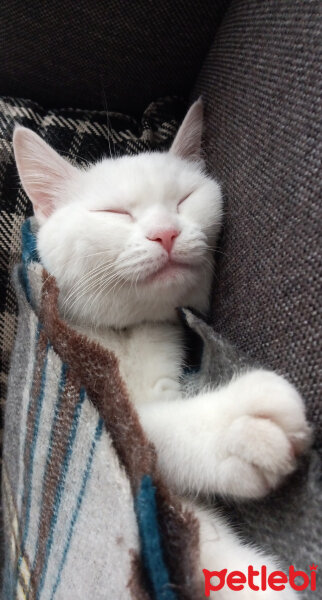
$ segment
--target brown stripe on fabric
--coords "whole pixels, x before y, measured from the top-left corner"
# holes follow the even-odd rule
[[[61,475],[61,470],[68,447],[68,443],[70,431],[76,406],[79,401],[80,388],[73,375],[68,371],[66,376],[66,380],[58,410],[58,414],[53,427],[51,451],[50,459],[45,472],[41,514],[39,518],[38,535],[34,565],[31,577],[32,586],[34,590],[38,590],[41,575],[46,557],[46,547],[53,517],[55,508],[55,499]],[[29,600],[34,600],[36,594],[32,593],[29,596]]]
[[[160,526],[160,531],[163,544],[164,558],[169,571],[171,581],[180,600],[196,600],[204,597],[204,591],[202,587],[202,575],[199,560],[199,522],[192,512],[183,508],[178,498],[170,492],[161,479],[157,478],[155,482],[156,488],[156,498],[158,513],[158,519]]]
[[[131,559],[131,576],[127,585],[128,589],[130,590],[131,596],[133,600],[151,600],[151,596],[147,589],[147,584],[140,557],[137,553],[130,549]]]
[[[26,430],[26,436],[24,454],[24,470],[23,497],[20,522],[23,531],[25,525],[28,493],[28,485],[32,486],[29,480],[29,469],[32,447],[32,442],[34,431],[38,400],[41,388],[41,383],[45,360],[48,340],[45,332],[42,329],[39,334],[39,338],[36,350],[36,353],[30,404],[27,415]]]
[[[156,466],[156,452],[154,446],[148,440],[142,428],[135,409],[130,401],[126,385],[120,375],[117,358],[113,353],[71,329],[58,315],[58,289],[54,278],[44,271],[41,312],[41,321],[54,349],[64,362],[68,363],[75,376],[87,391],[88,395],[104,421],[106,429],[110,435],[119,458],[127,472],[135,494],[144,474],[149,473],[156,484],[158,512],[165,558],[171,581],[176,587],[178,598],[182,600],[196,600],[203,597],[200,586],[201,574],[197,572],[199,552],[199,525],[197,519],[188,511],[183,511],[179,500],[173,496],[163,483]],[[133,581],[139,585],[138,575],[133,567]]]
[[[118,455],[128,474],[132,485],[136,490],[143,474],[155,471],[156,456],[154,447],[147,439],[142,429],[136,412],[130,401],[126,386],[120,375],[117,358],[113,353],[71,329],[59,316],[57,307],[58,289],[55,280],[44,271],[44,279],[40,320],[55,350],[64,362],[66,362],[87,391],[88,395],[103,419]]]

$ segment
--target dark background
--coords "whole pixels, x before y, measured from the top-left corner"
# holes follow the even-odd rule
[[[152,100],[165,95],[188,95],[213,40],[217,28],[230,0],[163,0],[159,2],[152,0],[103,0],[53,1],[32,1],[2,0],[0,11],[2,27],[0,39],[0,94],[32,99],[47,107],[73,107],[116,110],[138,115]]]

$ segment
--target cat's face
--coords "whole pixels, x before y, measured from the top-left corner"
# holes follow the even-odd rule
[[[188,305],[201,310],[206,310],[211,282],[213,249],[221,222],[221,195],[219,185],[204,173],[198,158],[201,136],[201,102],[194,104],[183,123],[169,152],[141,154],[134,156],[103,160],[84,171],[71,166],[29,129],[16,128],[14,139],[15,155],[22,183],[34,206],[34,211],[39,224],[38,249],[43,265],[56,279],[61,292],[60,305],[63,315],[80,323],[97,326],[109,325],[122,327],[146,320],[161,320],[174,318],[176,306]]]

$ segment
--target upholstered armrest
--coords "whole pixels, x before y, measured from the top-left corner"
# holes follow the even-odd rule
[[[318,0],[306,3],[295,0],[279,3],[274,0],[237,2],[231,2],[194,89],[194,96],[203,95],[206,107],[205,156],[208,167],[217,175],[222,184],[225,198],[225,224],[218,261],[218,268],[213,297],[213,314],[215,327],[243,350],[290,378],[302,392],[307,404],[308,415],[316,430],[316,446],[322,446],[322,400],[318,377],[321,366],[320,342],[322,331],[321,304],[322,254],[318,251],[321,234],[321,81],[321,31],[320,4]]]

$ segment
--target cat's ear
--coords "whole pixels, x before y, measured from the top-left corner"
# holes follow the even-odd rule
[[[14,154],[19,175],[23,188],[32,202],[35,216],[40,224],[46,220],[64,198],[66,185],[73,177],[77,176],[79,171],[63,158],[32,130],[18,125],[14,130],[13,139]]]
[[[196,102],[194,102],[188,111],[178,131],[171,147],[170,152],[184,159],[199,160],[201,156],[201,147],[203,123],[203,103],[200,97]]]

